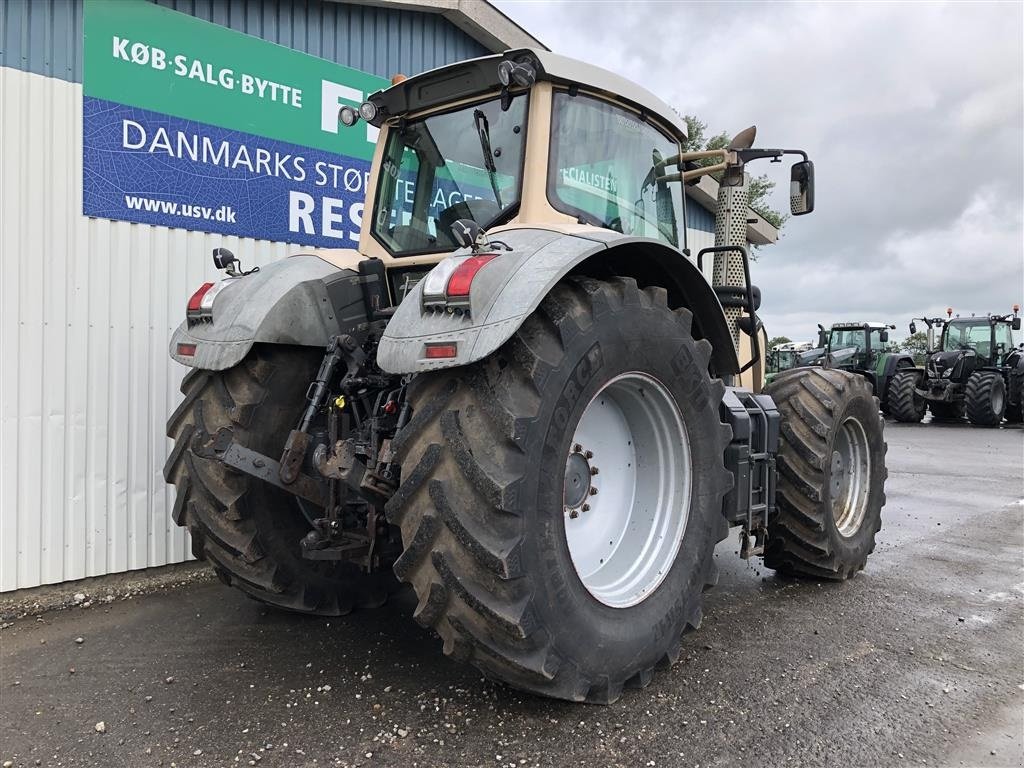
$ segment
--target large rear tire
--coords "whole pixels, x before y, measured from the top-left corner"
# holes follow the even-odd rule
[[[1017,363],[1009,373],[1009,386],[1007,394],[1007,403],[1005,411],[1005,417],[1008,422],[1018,424],[1024,422],[1024,360],[1018,359]]]
[[[916,393],[916,387],[921,374],[915,370],[901,370],[894,373],[889,383],[887,399],[888,415],[900,422],[911,423],[920,423],[926,411],[926,404],[924,399]]]
[[[718,417],[724,386],[708,374],[711,345],[692,338],[690,312],[668,309],[663,288],[638,289],[633,279],[570,279],[557,286],[502,349],[468,368],[420,375],[409,388],[414,417],[393,443],[402,467],[402,483],[387,507],[388,518],[401,526],[405,550],[394,569],[400,578],[412,584],[419,598],[415,618],[441,635],[445,653],[473,663],[488,676],[525,690],[561,699],[607,703],[617,699],[624,685],[646,686],[657,665],[669,665],[678,657],[681,633],[701,624],[703,591],[718,580],[712,549],[728,532],[721,501],[732,482],[722,460],[732,432]],[[636,428],[635,458],[624,458],[622,440],[580,445],[593,413],[599,418],[622,419]],[[665,498],[677,497],[676,505],[624,503],[616,516],[615,492],[652,500],[646,482],[663,484]],[[630,537],[622,527],[631,519],[633,527],[648,526],[647,537]],[[576,526],[595,525],[595,536],[575,536]],[[591,552],[586,545],[605,546],[608,552]],[[618,431],[593,431],[599,440]]]
[[[226,371],[191,370],[180,385],[185,398],[168,421],[168,435],[176,441],[164,469],[165,479],[177,487],[172,519],[190,531],[193,555],[210,561],[221,580],[262,602],[294,612],[323,615],[344,615],[359,605],[381,605],[395,582],[388,569],[368,576],[352,563],[303,559],[298,541],[311,529],[295,497],[264,482],[193,451],[194,441],[202,442],[222,428],[230,428],[238,444],[269,456],[278,456],[305,403],[305,393],[322,357],[321,350],[269,345],[255,348],[244,361]]]
[[[965,395],[964,400],[967,417],[971,424],[978,426],[998,426],[1002,421],[1006,405],[1006,391],[1005,382],[1001,374],[994,371],[976,371],[969,378],[965,387]]]
[[[778,464],[777,511],[769,523],[765,562],[766,566],[787,574],[818,579],[844,580],[862,570],[875,545],[875,536],[881,526],[881,510],[885,502],[884,486],[887,475],[882,419],[869,382],[857,375],[838,370],[810,369],[781,376],[768,388],[782,416]]]

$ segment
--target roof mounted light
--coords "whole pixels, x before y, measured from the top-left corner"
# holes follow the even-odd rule
[[[339,120],[345,127],[352,127],[359,120],[359,114],[353,107],[346,105],[340,108],[339,113]]]
[[[359,115],[368,123],[373,121],[376,117],[378,113],[378,108],[374,103],[367,101],[361,104],[359,108]]]
[[[498,78],[502,85],[506,87],[513,85],[524,87],[528,87],[534,84],[536,80],[536,71],[534,67],[527,63],[521,62],[515,62],[508,60],[503,60],[498,67]]]
[[[408,79],[407,76],[401,73],[397,73],[391,77],[390,84],[393,86],[398,84]]]

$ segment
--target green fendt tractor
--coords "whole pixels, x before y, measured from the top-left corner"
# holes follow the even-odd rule
[[[813,166],[801,150],[753,149],[754,129],[743,131],[725,149],[681,153],[687,126],[663,100],[613,73],[545,51],[517,50],[447,66],[396,83],[339,116],[346,126],[365,120],[379,129],[358,250],[299,249],[299,254],[242,274],[233,255],[219,248],[214,257],[227,279],[197,290],[170,345],[171,357],[190,368],[168,429],[175,442],[164,473],[177,489],[173,519],[190,530],[194,554],[209,560],[225,582],[265,603],[308,614],[335,615],[384,601],[396,579],[410,584],[419,600],[413,616],[442,637],[444,652],[520,689],[576,701],[613,702],[626,685],[642,686],[680,654],[681,635],[701,624],[703,592],[717,581],[714,548],[737,525],[742,557],[762,555],[768,568],[816,579],[848,579],[864,567],[880,527],[886,475],[882,419],[865,378],[841,370],[801,369],[784,372],[765,390],[755,374],[763,362],[757,295],[746,245],[750,161],[799,155],[789,176],[792,214],[813,210]],[[709,173],[720,174],[715,246],[689,254],[685,186]]]
[[[966,415],[971,424],[979,426],[998,426],[1004,418],[1011,423],[1020,423],[1024,414],[1024,348],[1014,345],[1014,332],[1021,329],[1019,305],[1014,304],[1012,314],[963,317],[952,317],[952,309],[947,310],[947,318],[916,318],[910,325],[910,333],[916,333],[916,320],[922,320],[928,328],[928,351],[924,367],[901,371],[891,381],[889,397],[891,415],[900,422],[920,422],[927,410],[932,413],[933,419],[959,421]],[[939,344],[935,344],[935,329],[941,329]]]
[[[905,369],[914,369],[914,360],[910,354],[890,350],[888,331],[896,325],[874,322],[846,322],[833,324],[827,333],[823,365],[827,368],[846,370],[864,377],[871,385],[874,393],[879,399],[882,412],[887,414],[891,407],[889,400],[889,383],[898,372]]]

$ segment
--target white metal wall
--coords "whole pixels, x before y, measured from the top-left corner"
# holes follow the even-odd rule
[[[186,533],[169,518],[174,494],[160,473],[171,442],[164,435],[165,419],[179,401],[178,385],[185,369],[168,358],[167,345],[191,292],[215,273],[209,254],[217,244],[230,248],[249,266],[286,255],[292,246],[83,217],[82,211],[82,85],[0,66],[0,592],[181,561],[191,557]]]

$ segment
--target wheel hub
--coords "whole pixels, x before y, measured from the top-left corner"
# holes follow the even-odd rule
[[[596,467],[592,467],[581,446],[577,444],[567,459],[564,482],[564,505],[567,512],[571,514],[574,510],[578,513],[586,500],[591,494],[591,479],[595,472]]]
[[[592,596],[609,607],[629,607],[645,600],[667,576],[679,550],[689,514],[691,481],[691,456],[688,436],[677,404],[665,386],[647,374],[632,371],[610,380],[591,400],[578,422],[566,458],[563,495],[566,542],[578,577]]]

